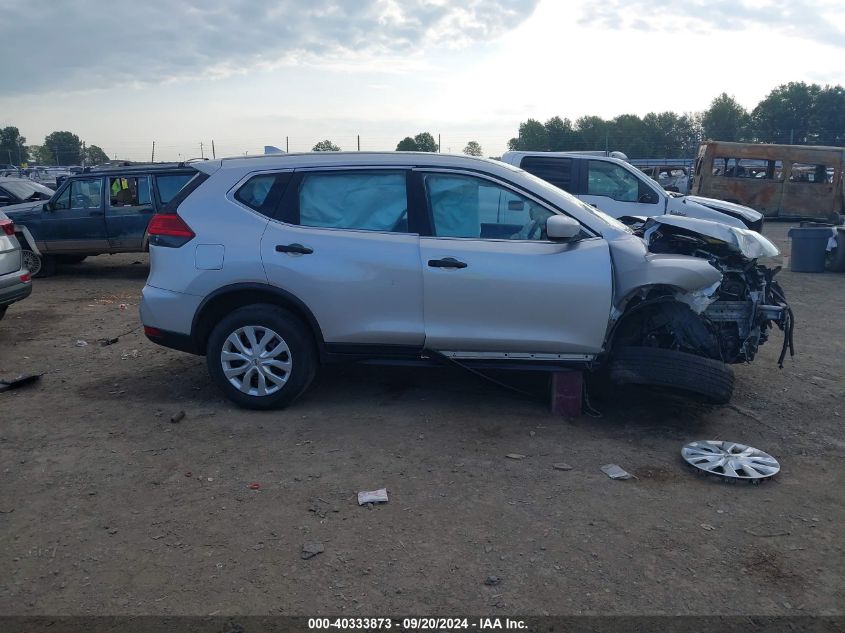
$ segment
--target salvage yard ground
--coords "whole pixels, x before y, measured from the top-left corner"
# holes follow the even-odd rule
[[[796,357],[778,371],[779,331],[750,365],[736,367],[737,385],[732,406],[710,406],[671,397],[629,391],[593,403],[603,416],[564,420],[549,415],[544,398],[522,398],[457,370],[355,366],[327,368],[301,400],[284,412],[241,411],[220,396],[207,377],[204,359],[156,347],[142,336],[136,308],[147,271],[145,255],[95,257],[36,284],[31,298],[12,307],[0,327],[0,377],[45,371],[40,383],[0,396],[0,612],[6,614],[243,614],[354,615],[419,614],[842,614],[845,506],[845,393],[845,275],[780,273],[796,315]],[[777,456],[783,469],[777,480],[758,486],[725,484],[691,475],[678,458],[681,445],[696,439],[727,439],[747,443]],[[382,487],[389,490],[390,502],[370,508],[357,506],[356,492]],[[616,462],[638,478],[612,482],[599,468]],[[770,223],[766,230],[783,250],[788,225]],[[322,542],[325,551],[307,560],[300,558],[303,543]],[[544,378],[510,377],[541,394]],[[105,348],[96,341],[113,336],[120,341]],[[498,586],[484,585],[489,574],[502,578]],[[559,461],[573,466],[568,472],[553,469]],[[176,424],[169,419],[182,409],[187,415]]]

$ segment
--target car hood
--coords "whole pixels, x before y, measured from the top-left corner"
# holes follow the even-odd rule
[[[706,197],[687,195],[684,199],[718,211],[721,211],[733,216],[742,218],[746,224],[757,222],[764,216],[757,211],[749,207],[742,205],[721,200]]]
[[[19,219],[33,214],[32,212],[40,212],[44,204],[44,200],[38,200],[40,201],[28,202],[2,207],[2,211],[12,219],[16,221]]]
[[[729,226],[718,222],[678,216],[667,215],[648,218],[643,228],[643,237],[648,244],[651,234],[662,226],[674,227],[684,231],[702,236],[709,241],[715,240],[722,243],[731,251],[737,253],[750,260],[778,255],[779,251],[773,243],[756,231]]]

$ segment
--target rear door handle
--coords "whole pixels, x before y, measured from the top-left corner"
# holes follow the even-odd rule
[[[447,257],[442,259],[432,260],[428,260],[428,266],[436,268],[452,268],[459,269],[466,268],[467,264],[456,259],[451,257]]]
[[[275,248],[276,252],[286,253],[311,254],[313,253],[313,249],[310,248],[297,243],[285,245],[277,245]]]

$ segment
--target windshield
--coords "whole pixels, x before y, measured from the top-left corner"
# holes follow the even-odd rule
[[[30,180],[21,179],[19,180],[7,180],[2,183],[2,187],[20,199],[27,200],[48,199],[53,195],[54,191],[45,186]]]
[[[569,203],[577,206],[581,209],[587,212],[604,223],[609,225],[615,229],[629,233],[634,232],[627,226],[611,216],[588,204],[580,200],[571,194],[528,172],[523,171],[523,174],[535,185],[540,189],[554,196],[564,197]]]

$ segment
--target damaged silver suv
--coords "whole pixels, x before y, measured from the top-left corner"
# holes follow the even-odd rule
[[[774,325],[785,331],[784,354],[791,339],[791,313],[773,272],[756,261],[778,252],[760,233],[702,220],[662,215],[632,229],[525,171],[499,162],[460,156],[393,152],[292,154],[195,162],[196,176],[149,225],[151,266],[140,310],[147,337],[159,344],[206,356],[209,374],[230,399],[243,406],[262,409],[285,406],[307,389],[321,363],[365,360],[430,362],[446,358],[467,365],[522,369],[607,368],[613,381],[676,388],[720,403],[729,400],[734,385],[730,364],[751,361]]]

